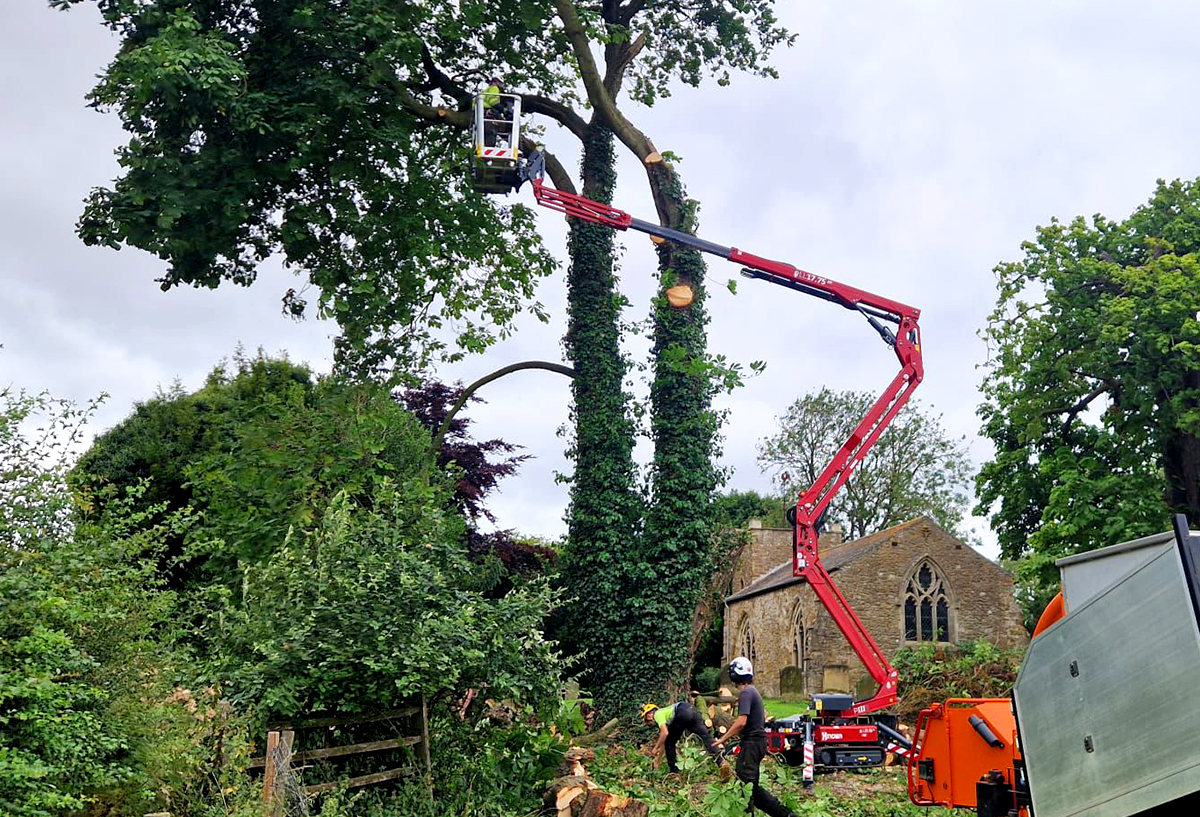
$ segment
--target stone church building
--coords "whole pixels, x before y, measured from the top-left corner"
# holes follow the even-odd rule
[[[923,516],[855,541],[843,542],[837,525],[821,536],[821,560],[875,641],[889,658],[902,647],[928,642],[953,644],[981,638],[1006,648],[1023,648],[1028,640],[1014,596],[1012,578],[1007,572],[928,518]],[[766,697],[805,696],[817,692],[851,692],[862,698],[874,693],[876,686],[815,594],[803,580],[792,575],[792,530],[763,528],[751,523],[751,541],[746,547],[734,574],[732,594],[725,599],[725,663],[740,654],[749,657],[756,668],[756,685]]]

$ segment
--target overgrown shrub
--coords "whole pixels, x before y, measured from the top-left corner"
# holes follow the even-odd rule
[[[97,541],[77,554],[71,546],[75,532],[70,522],[71,499],[63,481],[71,447],[88,413],[44,396],[0,391],[0,811],[23,815],[45,815],[85,806],[87,792],[120,786],[131,774],[120,731],[106,717],[112,691],[106,687],[102,660],[110,648],[123,649],[104,637],[114,622],[133,610],[135,590],[126,593],[124,580],[135,579],[113,563],[111,541]],[[130,621],[133,640],[142,634],[143,617]]]
[[[357,711],[393,707],[422,692],[431,698],[460,693],[470,687],[486,687],[489,696],[542,704],[559,692],[557,657],[539,630],[554,598],[545,581],[528,582],[497,598],[489,597],[488,575],[468,559],[460,538],[462,519],[445,511],[445,494],[415,476],[401,483],[381,483],[373,500],[365,508],[341,493],[320,513],[321,522],[310,530],[295,530],[263,564],[244,567],[241,600],[228,593],[206,627],[217,640],[217,677],[230,679],[235,700],[251,702],[264,714],[288,716],[305,711]]]
[[[157,554],[192,523],[188,513],[166,513],[161,505],[146,504],[146,492],[140,483],[112,498],[103,514],[80,520],[73,512],[73,498],[65,479],[90,410],[47,398],[8,391],[0,393],[0,813],[41,817],[87,809],[112,815],[145,813],[165,806],[181,817],[234,814],[240,791],[228,776],[231,743],[239,736],[240,720],[213,692],[200,705],[183,703],[175,686],[187,663],[158,637],[173,622],[175,595],[162,589],[155,568]],[[220,746],[214,744],[213,731],[219,724]]]

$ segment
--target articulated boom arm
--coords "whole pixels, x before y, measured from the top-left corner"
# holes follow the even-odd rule
[[[918,309],[767,258],[709,242],[686,233],[632,217],[627,213],[577,195],[544,186],[537,166],[533,166],[533,193],[539,204],[575,218],[621,230],[632,229],[679,243],[742,265],[742,274],[812,295],[862,313],[871,326],[894,351],[902,368],[816,480],[799,498],[795,509],[793,575],[806,578],[880,689],[873,697],[856,703],[843,714],[854,717],[891,706],[896,702],[897,674],[820,561],[818,545],[818,524],[833,498],[912,394],[923,377]],[[895,330],[884,325],[884,321],[895,325]]]

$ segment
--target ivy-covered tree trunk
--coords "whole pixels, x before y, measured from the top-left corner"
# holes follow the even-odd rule
[[[575,465],[568,516],[568,542],[562,570],[564,587],[579,600],[565,607],[558,637],[571,652],[586,652],[590,675],[585,678],[602,706],[619,706],[621,662],[606,657],[624,649],[612,639],[620,634],[629,590],[627,573],[641,514],[632,455],[634,433],[624,381],[626,366],[619,347],[619,322],[622,300],[616,285],[613,230],[572,219],[569,239],[568,330],[564,340],[567,356],[576,371],[572,389],[575,426],[572,453]],[[585,138],[582,162],[583,194],[594,200],[611,203],[616,178],[613,134],[607,127],[593,122]]]
[[[719,480],[714,462],[717,419],[711,408],[712,382],[707,360],[707,314],[705,309],[704,262],[698,251],[668,242],[658,246],[661,292],[654,305],[654,376],[650,392],[654,451],[651,480],[652,499],[647,512],[643,545],[645,594],[656,629],[655,649],[647,652],[647,680],[660,691],[664,684],[672,691],[688,682],[697,604],[712,574],[712,500]],[[668,202],[672,228],[695,232],[694,203],[687,200],[678,176],[667,167],[656,187],[656,198]],[[671,307],[664,291],[678,285],[690,286],[694,300],[686,307]]]

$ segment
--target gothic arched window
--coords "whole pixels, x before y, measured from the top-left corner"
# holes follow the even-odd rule
[[[947,642],[951,641],[948,591],[944,577],[931,561],[923,560],[910,576],[904,598],[904,636],[907,641]]]
[[[801,684],[803,689],[807,690],[807,678],[808,666],[807,651],[809,647],[809,630],[806,624],[806,618],[802,603],[797,603],[794,609],[792,617],[793,651],[793,665],[801,671]]]
[[[749,659],[752,664],[757,663],[757,658],[754,643],[754,635],[749,616],[747,615],[742,617],[738,630],[737,637],[735,643],[737,648],[733,657],[743,656]]]
[[[807,645],[807,636],[804,612],[801,604],[797,603],[794,609],[792,617],[793,649],[793,665],[803,669]]]

